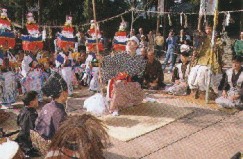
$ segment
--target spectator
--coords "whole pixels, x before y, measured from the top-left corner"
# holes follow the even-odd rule
[[[156,57],[159,58],[163,55],[162,54],[164,43],[164,37],[160,35],[162,34],[159,32],[158,32],[155,38],[155,45],[156,53]]]
[[[148,48],[150,49],[154,49],[155,37],[152,31],[149,31],[149,34],[147,35],[148,39]]]
[[[22,108],[17,118],[17,124],[21,129],[16,139],[16,142],[18,142],[20,146],[20,147],[27,157],[40,157],[40,155],[39,151],[35,148],[33,147],[32,142],[30,136],[30,130],[34,130],[35,128],[35,122],[38,116],[36,109],[38,106],[38,99],[37,97],[38,93],[34,91],[30,91],[29,93],[28,91],[23,99],[23,102],[25,106],[26,107]]]
[[[143,34],[144,36],[143,29],[144,28],[139,28],[138,32],[139,30],[139,33],[137,35],[138,40],[141,41],[141,38]]]
[[[163,65],[163,70],[164,70],[169,60],[171,59],[171,63],[170,66],[168,73],[172,73],[171,72],[175,64],[175,54],[177,43],[176,44],[177,40],[177,37],[173,35],[175,35],[173,31],[170,31],[168,38],[167,37],[166,41],[168,45],[168,46],[166,54],[166,58]]]
[[[40,112],[38,117],[36,121],[36,130],[39,134],[40,136],[46,140],[48,140],[52,139],[61,123],[67,115],[65,111],[65,107],[64,105],[67,99],[68,94],[67,89],[67,85],[63,78],[57,73],[55,71],[49,78],[46,82],[42,89],[43,93],[53,99],[52,101],[44,106]]]
[[[165,86],[164,82],[163,84],[164,78],[163,71],[161,67],[161,63],[157,60],[155,59],[154,50],[149,50],[148,53],[148,61],[145,68],[144,75],[143,87],[149,89],[156,90],[160,88]]]
[[[145,35],[142,35],[141,38],[140,45],[139,43],[139,48],[144,48],[142,47],[147,48],[148,46],[148,41],[147,43]]]
[[[240,40],[236,40],[235,45],[234,43],[234,48],[235,54],[239,56],[243,56],[243,32],[241,32],[240,35]]]

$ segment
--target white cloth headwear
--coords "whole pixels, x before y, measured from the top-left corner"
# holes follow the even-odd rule
[[[127,41],[134,41],[138,44],[136,45],[139,45],[139,41],[137,37],[135,36],[133,36],[129,38],[128,37]]]

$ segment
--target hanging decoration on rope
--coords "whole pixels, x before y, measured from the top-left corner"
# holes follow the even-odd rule
[[[48,26],[48,38],[51,39],[52,37],[52,30],[50,26]]]
[[[23,50],[27,51],[42,50],[43,48],[42,34],[41,34],[39,30],[39,26],[34,19],[33,13],[29,12],[27,15],[27,20],[26,27],[29,35],[23,35],[21,36],[23,48]]]
[[[44,42],[47,36],[46,26],[45,28],[44,26],[42,33],[42,39]]]
[[[14,33],[11,29],[11,22],[8,18],[7,13],[7,9],[2,9],[2,11],[0,19],[0,44],[2,48],[3,46],[5,50],[6,49],[13,48],[15,45],[15,37]]]
[[[172,23],[171,18],[169,13],[168,16],[169,25],[172,26]]]
[[[187,28],[188,26],[188,22],[187,15],[185,13],[184,16],[185,23],[184,24],[184,28]]]
[[[140,10],[136,10],[136,12],[146,12],[150,13],[165,14],[179,14],[181,13],[175,12],[166,12],[152,11]],[[238,13],[243,12],[243,8],[242,10],[238,10],[228,11],[220,11],[219,14],[224,14],[226,12],[234,13]],[[192,15],[197,15],[200,13],[192,12],[186,12],[183,14]]]
[[[183,26],[183,13],[180,13],[180,25]]]
[[[229,26],[231,16],[229,11],[228,13],[227,11],[226,16],[225,25],[228,26]]]

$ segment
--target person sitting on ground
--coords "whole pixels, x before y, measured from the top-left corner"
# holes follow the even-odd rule
[[[103,149],[105,149],[109,142],[109,137],[106,131],[106,129],[101,120],[100,120],[93,116],[89,114],[84,114],[80,116],[80,115],[69,116],[61,125],[59,129],[53,138],[50,145],[50,149],[47,154],[45,159],[55,159],[59,158],[66,159],[106,159],[103,155]]]
[[[164,82],[163,84],[164,78],[164,76],[160,61],[156,60],[155,57],[154,50],[152,49],[148,51],[147,59],[148,58],[144,73],[144,77],[143,86],[144,88],[149,89],[156,90],[161,88],[165,86]]]
[[[170,94],[177,95],[186,95],[188,94],[188,90],[189,88],[187,83],[187,79],[189,74],[190,69],[189,54],[190,53],[186,52],[187,51],[181,53],[180,58],[182,63],[176,65],[176,67],[174,69],[172,77],[172,82],[174,82],[174,85],[169,88],[168,88],[167,92]]]
[[[46,140],[51,140],[60,125],[60,123],[64,120],[67,115],[64,104],[67,100],[68,94],[68,89],[67,84],[63,78],[58,73],[54,72],[48,79],[42,89],[43,93],[48,97],[52,97],[52,102],[48,103],[42,108],[36,121],[36,130],[39,134],[43,138]]]
[[[17,118],[17,124],[21,129],[16,139],[16,141],[20,146],[20,147],[27,157],[40,157],[40,155],[39,151],[35,148],[33,147],[32,142],[30,136],[30,130],[34,130],[35,126],[35,122],[38,116],[36,109],[38,106],[38,93],[35,91],[28,91],[23,99],[23,102],[25,106],[26,107],[22,108]]]
[[[146,65],[146,60],[140,55],[136,55],[138,48],[139,40],[134,36],[127,40],[126,48],[125,52],[114,55],[113,57],[109,56],[103,58],[102,70],[103,74],[102,77],[103,81],[109,80],[107,90],[107,96],[110,101],[109,112],[115,116],[119,115],[118,111],[122,109],[140,104],[143,100],[144,96],[144,92],[142,90],[140,82],[142,83],[141,77]]]
[[[235,56],[233,59],[232,64],[232,68],[231,68],[226,71],[226,75],[225,76],[224,75],[222,80],[224,81],[222,96],[216,99],[216,103],[223,107],[228,108],[232,108],[239,107],[243,106],[243,67],[241,66],[242,62],[242,57],[238,56]]]

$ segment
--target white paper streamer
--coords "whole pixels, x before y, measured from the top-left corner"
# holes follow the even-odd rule
[[[184,14],[184,19],[185,21],[184,28],[187,28],[188,26],[188,21],[187,16],[188,15]]]
[[[183,25],[183,16],[182,18],[183,14],[184,13],[180,13],[180,23],[182,27]]]
[[[170,14],[168,14],[169,25],[172,26],[172,22],[171,19]]]
[[[230,20],[230,13],[228,11],[226,14],[226,18],[225,23],[226,21],[226,26],[229,26]]]

